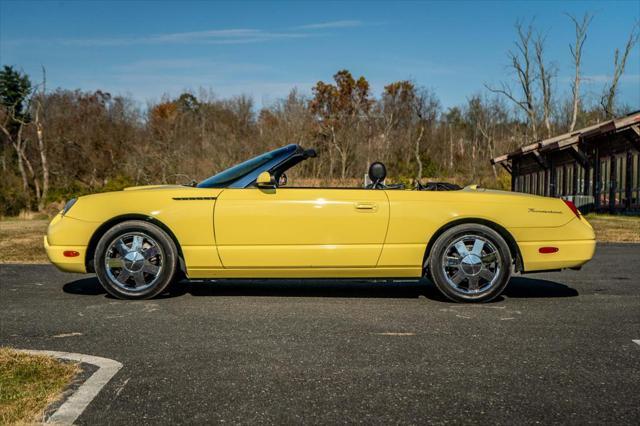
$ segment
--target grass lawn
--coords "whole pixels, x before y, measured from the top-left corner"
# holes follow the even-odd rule
[[[49,220],[35,219],[4,219],[0,221],[0,263],[49,263],[43,246],[43,240]]]
[[[49,263],[43,247],[43,237],[49,220],[35,219],[20,219],[8,218],[0,220],[0,263]],[[619,216],[590,214],[585,217],[594,227],[599,242],[617,242],[640,243],[640,217],[635,216]]]
[[[636,216],[627,216],[596,214],[589,214],[585,217],[595,229],[597,240],[600,242],[615,242],[640,243],[640,217]]]
[[[0,424],[28,424],[41,423],[45,408],[59,397],[63,391],[71,382],[79,370],[77,365],[72,363],[64,363],[50,357],[20,353],[8,348],[0,347]]]

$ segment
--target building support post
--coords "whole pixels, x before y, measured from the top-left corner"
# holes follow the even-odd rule
[[[610,163],[610,168],[609,191],[609,213],[613,214],[615,211],[615,207],[616,203],[615,202],[617,186],[617,175],[616,158],[613,154],[609,159]]]
[[[631,149],[627,150],[626,167],[625,190],[625,209],[630,212],[631,209],[632,190],[633,170],[633,155]]]
[[[549,196],[552,197],[556,197],[557,192],[556,190],[557,186],[557,182],[556,169],[554,164],[552,160],[549,160],[549,170],[550,174],[549,179]]]
[[[584,182],[583,195],[587,196],[590,195],[590,192],[592,188],[592,185],[590,177],[590,172],[592,168],[592,164],[591,163],[590,158],[586,157],[588,158],[583,168],[584,170]]]
[[[594,150],[594,156],[593,165],[594,169],[593,178],[593,187],[594,203],[594,207],[596,211],[600,208],[600,201],[601,203],[600,195],[601,189],[602,191],[601,184],[601,171],[599,155],[599,151],[597,147]]]

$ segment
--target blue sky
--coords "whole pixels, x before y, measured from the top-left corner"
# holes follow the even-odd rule
[[[463,103],[470,95],[482,92],[484,83],[494,84],[509,78],[506,53],[514,44],[514,21],[535,19],[536,28],[547,34],[549,59],[558,67],[558,77],[555,83],[561,93],[568,93],[572,71],[568,45],[574,40],[573,27],[565,13],[580,15],[587,11],[595,14],[584,50],[585,97],[596,100],[613,68],[613,52],[616,47],[623,47],[634,22],[640,19],[640,2],[380,2],[137,2],[15,2],[2,0],[0,4],[0,63],[15,65],[37,78],[42,64],[46,67],[49,87],[92,90],[101,89],[116,94],[129,94],[141,102],[160,99],[163,94],[177,95],[184,90],[210,89],[219,97],[241,94],[253,95],[258,105],[265,105],[285,95],[294,87],[306,94],[317,80],[327,81],[339,69],[345,68],[370,80],[377,96],[387,82],[408,78],[434,90],[446,107]],[[640,109],[640,49],[635,48],[621,84],[621,100]]]

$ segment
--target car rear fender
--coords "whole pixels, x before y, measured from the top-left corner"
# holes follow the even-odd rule
[[[454,220],[446,224],[440,228],[433,234],[428,243],[424,254],[423,265],[427,265],[432,248],[435,242],[444,232],[453,227],[463,224],[480,224],[488,227],[499,233],[505,240],[510,250],[511,256],[514,261],[516,272],[522,270],[522,257],[517,243],[513,236],[506,228],[494,222],[485,219],[468,217]]]

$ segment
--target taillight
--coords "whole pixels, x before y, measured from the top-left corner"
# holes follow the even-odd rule
[[[569,208],[576,216],[576,217],[580,217],[581,215],[580,211],[578,209],[572,201],[564,200],[563,200],[564,202]]]

